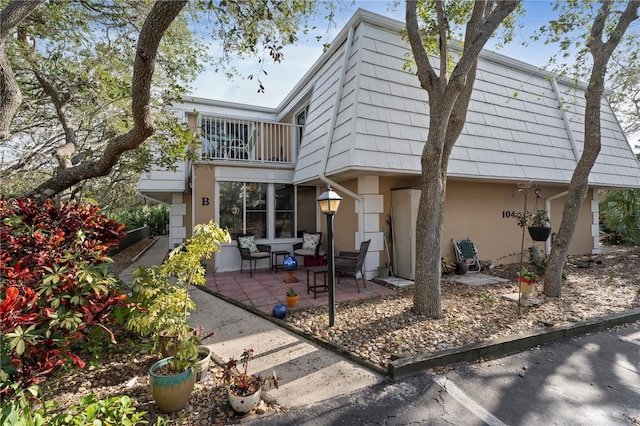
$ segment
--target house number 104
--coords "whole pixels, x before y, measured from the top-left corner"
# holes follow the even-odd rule
[[[503,211],[502,213],[502,217],[505,218],[509,218],[516,217],[516,212],[514,211]]]

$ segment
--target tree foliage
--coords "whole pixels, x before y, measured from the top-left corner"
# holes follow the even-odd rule
[[[26,194],[39,198],[51,197],[67,190],[66,195],[83,195],[92,190],[81,187],[83,182],[112,174],[106,181],[107,189],[122,183],[124,179],[133,180],[153,163],[169,166],[187,153],[186,145],[195,142],[194,136],[178,118],[169,114],[166,107],[187,92],[189,84],[201,70],[204,62],[212,61],[204,44],[210,37],[222,44],[224,53],[217,63],[222,67],[231,52],[247,55],[258,55],[264,49],[275,62],[283,59],[283,45],[294,42],[304,19],[312,14],[315,2],[311,0],[278,1],[274,0],[202,1],[190,3],[183,1],[99,1],[34,3],[11,0],[2,10],[3,27],[0,36],[0,95],[3,100],[0,110],[0,134],[2,193],[14,195]],[[155,151],[151,152],[147,140],[152,134]]]

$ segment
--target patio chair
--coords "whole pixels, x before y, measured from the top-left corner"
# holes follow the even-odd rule
[[[364,275],[364,262],[368,249],[371,240],[368,240],[361,243],[360,248],[358,252],[349,252],[343,251],[339,252],[337,256],[334,257],[334,263],[335,271],[338,277],[338,282],[340,281],[340,277],[342,273],[352,275],[355,279],[358,292],[360,292],[357,275],[360,273],[363,281],[363,285],[366,289],[366,281]]]
[[[229,157],[236,159],[255,159],[254,151],[256,146],[257,138],[257,130],[254,129],[249,138],[246,142],[240,139],[234,139],[231,143],[229,149]]]
[[[479,260],[477,256],[477,250],[475,245],[470,238],[465,238],[465,239],[458,241],[451,239],[454,246],[457,261],[464,262],[467,266],[467,272],[479,272],[481,269],[481,265]]]
[[[311,233],[303,232],[302,237],[303,241],[293,245],[294,256],[313,256],[315,261],[315,265],[319,264],[318,260],[321,244],[321,238],[322,232],[317,232]]]
[[[243,264],[245,260],[249,261],[250,273],[251,277],[256,267],[257,260],[262,259],[270,259],[271,253],[271,245],[257,244],[255,242],[255,238],[253,234],[237,234],[235,237],[241,258],[241,267],[240,271],[242,274],[243,268]]]

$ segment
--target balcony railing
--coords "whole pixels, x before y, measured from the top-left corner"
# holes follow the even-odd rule
[[[297,155],[297,142],[301,135],[302,126],[282,123],[253,120],[247,120],[217,116],[200,116],[201,139],[202,145],[200,151],[202,160],[238,161],[256,163],[295,163]]]

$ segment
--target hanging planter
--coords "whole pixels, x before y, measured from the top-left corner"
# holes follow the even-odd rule
[[[549,237],[551,233],[551,227],[546,226],[544,227],[528,227],[528,230],[529,234],[533,241],[537,241],[539,242],[546,241]]]
[[[517,213],[515,217],[519,226],[528,228],[529,234],[533,241],[546,241],[549,237],[551,233],[550,219],[546,210],[536,210],[534,211],[526,211]]]

